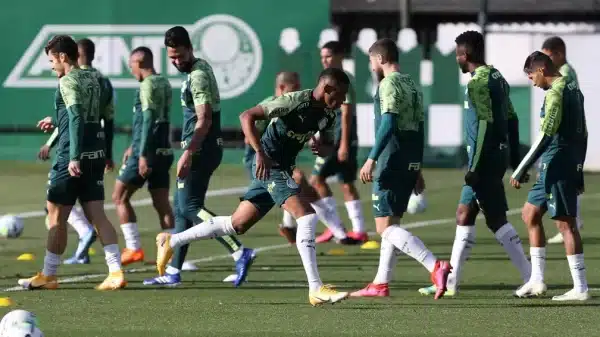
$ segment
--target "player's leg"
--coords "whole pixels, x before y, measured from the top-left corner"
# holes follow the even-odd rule
[[[69,215],[67,222],[78,234],[79,240],[77,248],[73,256],[62,263],[67,264],[90,264],[89,250],[91,246],[95,241],[97,237],[96,233],[93,227],[80,209],[73,207]]]
[[[372,196],[376,227],[383,241],[387,241],[401,251],[421,263],[431,274],[431,279],[436,287],[435,299],[441,298],[445,294],[447,278],[451,270],[450,262],[438,260],[419,238],[400,226],[400,222],[417,179],[417,172],[412,172],[403,176],[397,172],[384,172],[378,179],[373,182],[373,189]],[[388,284],[390,280],[382,280],[388,283],[372,283],[352,295],[356,296],[377,296],[381,293],[389,292]],[[394,260],[388,258],[383,261],[390,263]],[[383,253],[390,255],[389,249]],[[382,247],[389,247],[387,243]],[[384,268],[391,269],[391,265]]]
[[[282,208],[283,216],[282,223],[279,227],[279,231],[280,235],[286,238],[290,244],[296,244],[297,225],[294,218],[289,212]],[[316,194],[308,184],[305,177],[303,173],[300,169],[296,168],[292,172],[292,177],[296,183],[300,186],[305,186],[308,188],[307,193],[311,193],[315,196],[310,196],[311,200],[316,200],[317,198]]]
[[[341,183],[341,186],[344,197],[346,209],[350,220],[352,224],[352,231],[348,233],[348,236],[358,241],[363,242],[368,241],[368,235],[366,231],[362,209],[362,205],[358,191],[356,188],[355,183],[357,175],[358,165],[356,158],[356,150],[354,150],[347,162],[339,163],[339,168],[338,177]]]

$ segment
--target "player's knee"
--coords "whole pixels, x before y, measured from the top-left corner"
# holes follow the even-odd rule
[[[507,221],[506,220],[498,219],[489,219],[491,220],[486,220],[487,227],[494,233],[495,233],[502,227],[506,224]]]
[[[462,204],[458,206],[456,213],[456,221],[457,225],[462,226],[469,226],[474,224],[474,220],[470,213],[471,213],[469,207],[466,205],[462,205]]]
[[[541,219],[541,215],[538,209],[528,204],[526,204],[523,209],[521,215],[523,221],[526,225],[530,227],[539,225]]]
[[[301,185],[303,180],[305,179],[304,175],[301,170],[295,169],[293,172],[292,177],[295,182],[299,185]]]
[[[556,226],[560,233],[566,233],[578,230],[576,225],[576,221],[575,218],[566,217],[562,218],[556,219]]]
[[[113,192],[112,196],[112,200],[114,204],[118,207],[124,205],[129,202],[129,197],[125,190],[118,188],[116,188]]]
[[[310,185],[314,188],[318,188],[324,185],[324,179],[320,176],[316,175],[312,175],[309,180]]]

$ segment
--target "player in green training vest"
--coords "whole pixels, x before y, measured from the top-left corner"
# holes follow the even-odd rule
[[[587,131],[584,107],[584,98],[576,82],[569,78],[561,75],[558,68],[549,57],[537,50],[526,59],[524,70],[534,85],[546,91],[544,102],[540,114],[542,121],[540,135],[511,177],[511,185],[519,190],[523,181],[523,174],[541,157],[542,169],[540,176],[531,189],[522,211],[522,217],[528,227],[531,259],[531,278],[514,293],[519,297],[539,296],[545,292],[544,273],[546,257],[546,240],[542,220],[544,214],[549,213],[563,237],[568,262],[575,287],[566,293],[551,299],[558,301],[583,301],[590,298],[586,277],[582,241],[576,224],[577,206],[577,196],[583,189],[583,168],[587,147]]]
[[[550,57],[554,64],[559,70],[562,76],[566,77],[567,81],[576,83],[579,87],[577,75],[572,65],[567,62],[566,55],[566,46],[563,40],[556,35],[545,40],[542,46],[542,52]],[[580,215],[580,195],[578,195],[577,202],[577,226],[581,231],[583,224]],[[558,232],[554,237],[548,239],[548,243],[552,244],[555,243],[563,243],[563,236]]]
[[[421,170],[424,146],[424,117],[422,93],[410,76],[399,72],[400,67],[398,63],[399,53],[396,43],[390,39],[382,39],[375,42],[369,49],[370,68],[381,80],[374,100],[376,139],[368,158],[359,173],[362,183],[372,182],[372,208],[378,233],[382,236],[379,271],[385,269],[385,273],[378,273],[374,281],[362,289],[351,294],[357,297],[380,297],[389,296],[389,283],[394,265],[396,261],[396,250],[401,251],[423,264],[431,274],[431,279],[438,288],[435,299],[442,298],[446,289],[446,280],[452,268],[447,261],[438,260],[425,246],[421,240],[400,226],[401,219],[406,209],[410,197],[414,190],[418,194],[423,191]]]
[[[58,128],[58,148],[49,176],[47,195],[47,206],[50,225],[43,271],[31,278],[18,280],[20,285],[28,289],[54,289],[58,287],[56,272],[67,243],[67,217],[78,199],[88,219],[94,224],[104,246],[105,257],[109,270],[109,276],[95,289],[102,290],[113,290],[125,287],[126,283],[121,267],[117,235],[115,230],[104,211],[104,187],[105,151],[104,133],[100,125],[101,87],[96,77],[89,71],[80,69],[77,64],[78,48],[74,40],[66,35],[59,35],[52,38],[44,48],[54,69],[59,78],[59,88],[55,100],[56,118],[48,117],[37,123],[42,130],[47,131]]]
[[[321,282],[316,262],[315,229],[318,218],[308,201],[299,195],[301,189],[292,176],[297,156],[307,142],[318,132],[326,132],[332,128],[336,117],[336,111],[344,101],[349,85],[349,79],[341,69],[329,68],[322,72],[315,88],[286,94],[266,103],[252,108],[242,113],[240,117],[244,134],[255,151],[254,178],[240,204],[232,216],[220,216],[212,218],[204,226],[195,226],[182,233],[175,234],[163,233],[157,239],[158,256],[156,264],[165,265],[175,249],[192,241],[228,235],[244,233],[262,219],[273,206],[277,205],[290,212],[296,220],[298,227],[296,244],[309,282],[309,302],[313,305],[338,302],[346,298],[349,293],[337,291]],[[268,127],[260,138],[255,122],[259,120],[270,120]],[[312,150],[321,156],[323,148],[317,141]]]
[[[177,163],[177,182],[174,199],[175,215],[175,232],[180,233],[193,226],[204,227],[214,215],[205,209],[205,199],[211,176],[220,164],[223,156],[223,144],[220,121],[221,111],[218,85],[211,66],[205,60],[194,57],[192,44],[187,30],[179,25],[166,31],[164,40],[168,55],[175,67],[186,76],[181,89],[181,103],[183,111],[183,126],[181,144],[183,151]],[[245,248],[234,236],[224,236],[216,239],[227,248],[236,262],[237,277],[234,282],[235,287],[240,286],[244,281],[256,255],[253,249]],[[178,285],[181,279],[180,274],[189,245],[181,245],[177,250],[169,267],[157,261],[158,277],[143,281],[147,285]]]
[[[475,221],[481,210],[485,218],[486,224],[520,273],[522,280],[529,280],[531,266],[527,259],[517,232],[507,219],[506,213],[508,209],[503,180],[506,169],[506,157],[509,143],[511,156],[510,163],[515,170],[520,161],[519,148],[518,121],[509,96],[510,87],[500,72],[492,66],[485,63],[484,56],[485,44],[483,35],[475,31],[467,31],[456,37],[456,60],[462,72],[472,74],[466,89],[464,103],[464,124],[468,157],[468,168],[456,213],[457,227],[450,262],[453,268],[446,285],[448,289],[447,296],[453,296],[458,291],[462,268],[469,256],[475,241]],[[435,293],[435,286],[418,289],[423,296]]]
[[[351,79],[351,85],[345,100],[338,111],[334,131],[334,145],[336,152],[325,158],[318,157],[315,162],[314,168],[310,179],[310,183],[318,195],[318,200],[312,203],[317,213],[322,218],[327,218],[325,232],[317,237],[317,243],[327,242],[336,237],[339,241],[348,237],[360,242],[368,241],[368,236],[365,229],[361,203],[359,199],[359,195],[354,183],[357,177],[358,161],[357,163],[358,143],[356,109],[356,99],[355,90]],[[339,179],[343,194],[348,216],[352,223],[352,231],[347,233],[337,212],[337,207],[330,188],[326,182],[326,178],[335,175]],[[320,54],[321,63],[325,69],[331,67],[342,69],[342,63],[344,55],[342,45],[337,41],[331,41],[326,43],[321,47]]]
[[[144,257],[137,222],[137,218],[130,201],[135,192],[147,182],[148,189],[158,216],[158,222],[163,230],[174,228],[174,218],[169,199],[169,190],[170,182],[169,171],[173,162],[173,152],[170,141],[170,124],[169,120],[172,97],[172,89],[168,79],[156,73],[154,69],[154,59],[151,50],[146,47],[138,47],[131,52],[129,64],[132,74],[140,84],[140,88],[136,91],[133,112],[132,143],[123,156],[123,162],[116,181],[112,197],[115,204],[126,246],[123,250],[121,256],[122,266],[137,262],[143,262]]]

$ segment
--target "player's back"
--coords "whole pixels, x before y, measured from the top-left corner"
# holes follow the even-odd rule
[[[397,114],[397,123],[394,127],[392,136],[378,160],[377,170],[405,171],[409,169],[418,169],[416,165],[422,162],[424,142],[424,117],[422,93],[410,75],[394,72],[383,79],[380,83],[375,96],[375,130],[378,130],[381,122],[382,114],[388,113]]]
[[[111,120],[114,116],[114,106],[113,102],[114,96],[113,88],[112,84],[108,78],[95,68],[87,66],[82,66],[81,69],[88,71],[98,80],[101,89],[100,104],[100,115],[102,119]]]
[[[204,59],[196,59],[193,64],[191,72],[188,74],[182,86],[181,93],[181,101],[183,109],[183,121],[182,142],[185,146],[191,140],[197,120],[195,106],[209,103],[212,111],[212,122],[208,132],[202,144],[201,150],[210,149],[221,148],[222,144],[221,125],[221,117],[220,96],[217,82],[211,66]]]
[[[151,140],[154,149],[165,149],[170,148],[169,130],[170,128],[169,118],[172,99],[172,88],[167,78],[156,73],[145,78],[141,84],[140,95],[141,107],[142,111],[152,110],[151,124],[152,122],[151,131],[152,135]]]
[[[569,63],[565,63],[560,67],[559,71],[561,75],[567,78],[567,81],[573,81],[579,86],[578,82],[578,78],[575,70],[574,69]]]
[[[353,75],[345,71],[350,81],[347,94],[345,100],[342,104],[347,104],[352,106],[351,126],[349,131],[350,133],[350,146],[356,146],[358,145],[356,104],[355,80]],[[334,143],[337,147],[341,144],[342,126],[342,121],[341,108],[336,111],[336,120],[334,128]]]

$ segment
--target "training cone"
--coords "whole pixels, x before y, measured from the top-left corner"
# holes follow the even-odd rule
[[[7,307],[12,305],[13,303],[11,299],[9,298],[0,298],[0,307]]]
[[[327,253],[327,255],[335,256],[339,256],[346,255],[346,251],[343,249],[337,248],[336,248],[329,250]]]
[[[29,253],[23,253],[25,254],[21,254],[17,259],[19,261],[31,261],[35,259],[34,255]]]
[[[377,241],[368,241],[363,244],[362,244],[360,248],[364,250],[373,250],[380,249],[380,243]]]
[[[96,250],[93,248],[89,248],[88,254],[91,256],[95,256],[96,254]]]

